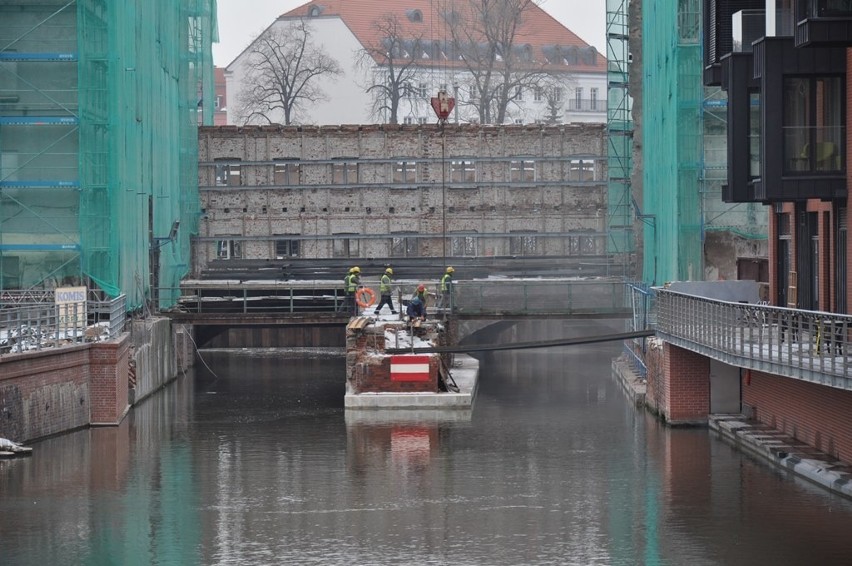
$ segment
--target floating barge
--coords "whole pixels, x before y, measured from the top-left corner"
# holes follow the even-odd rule
[[[347,384],[344,407],[348,410],[372,409],[389,410],[471,410],[478,385],[479,361],[469,356],[432,353],[418,353],[419,349],[446,346],[453,342],[445,321],[425,321],[413,324],[393,318],[363,316],[352,319],[347,327]],[[388,353],[391,348],[395,352],[406,351],[406,353]]]

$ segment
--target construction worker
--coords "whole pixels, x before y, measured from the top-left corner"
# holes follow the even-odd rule
[[[406,314],[408,318],[412,322],[417,319],[424,320],[426,319],[425,308],[418,296],[414,296],[409,303],[406,310]]]
[[[360,274],[360,269],[356,267],[351,267],[344,279],[344,300],[341,306],[340,310],[344,312],[357,310],[357,305],[355,301],[355,293],[359,280],[357,277],[355,279],[353,288],[353,276],[356,275],[355,270],[357,269]]]
[[[414,295],[415,297],[419,298],[422,304],[423,312],[423,319],[425,320],[427,304],[428,293],[425,284],[419,284]]]
[[[380,301],[376,307],[374,314],[378,315],[386,303],[391,308],[391,314],[396,315],[397,313],[394,308],[391,297],[392,287],[391,287],[393,271],[391,267],[387,267],[380,280]]]
[[[438,306],[442,308],[449,308],[451,311],[453,307],[453,279],[454,267],[447,267],[445,273],[441,279],[439,287],[440,293],[440,297]]]
[[[351,303],[352,314],[356,317],[359,313],[355,294],[360,286],[360,268],[356,266],[352,268],[348,278],[346,289],[347,298]]]

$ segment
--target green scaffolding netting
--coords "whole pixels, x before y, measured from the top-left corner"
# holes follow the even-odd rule
[[[721,188],[726,178],[725,97],[717,91],[704,89],[702,75],[701,18],[702,3],[698,0],[644,0],[643,5],[643,197],[642,210],[647,219],[644,240],[643,281],[654,284],[678,280],[700,280],[704,278],[704,236],[707,231],[727,232],[739,238],[755,240],[766,238],[766,214],[759,203],[728,204],[721,201]]]
[[[643,61],[645,68],[643,80],[644,199],[643,212],[653,218],[652,229],[646,230],[643,272],[643,279],[650,283],[703,278],[699,181],[702,158],[702,100],[703,96],[700,36],[700,3],[696,0],[651,0],[644,3],[643,24]]]
[[[165,289],[160,295],[163,305],[173,300],[180,279],[189,269],[189,238],[198,231],[199,203],[197,187],[197,127],[200,122],[212,123],[214,95],[211,43],[217,39],[215,0],[138,0],[16,1],[0,0],[0,156],[0,263],[2,288],[45,288],[77,282],[93,284],[111,296],[126,293],[128,308],[136,308],[154,296],[153,287]]]

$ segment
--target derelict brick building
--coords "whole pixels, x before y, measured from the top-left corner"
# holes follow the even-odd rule
[[[199,133],[199,176],[202,216],[194,248],[193,272],[197,274],[216,261],[324,259],[401,258],[476,258],[495,256],[562,258],[567,262],[607,256],[607,214],[605,128],[595,123],[554,126],[419,125],[206,127]]]

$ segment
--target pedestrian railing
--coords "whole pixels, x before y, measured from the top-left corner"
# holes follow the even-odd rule
[[[437,281],[425,282],[429,295],[427,308],[469,316],[484,315],[581,315],[600,316],[613,315],[624,316],[629,314],[629,302],[624,281],[617,279],[528,279],[488,279],[490,280],[456,281],[453,285],[453,291],[445,296],[440,293]],[[331,281],[247,282],[186,281],[181,286],[179,300],[173,310],[195,315],[228,314],[265,315],[311,313],[346,310],[346,296],[341,285]],[[397,303],[404,303],[415,293],[419,281],[395,281],[392,286],[392,294]],[[379,297],[377,282],[362,281],[363,285],[372,288]]]
[[[308,281],[281,283],[241,283],[204,282],[187,282],[178,288],[161,288],[159,292],[176,293],[179,297],[175,305],[169,310],[199,315],[228,314],[265,315],[298,314],[343,311],[346,295],[341,285],[326,281]]]
[[[124,330],[126,319],[126,302],[125,295],[112,299],[91,299],[84,303],[52,304],[52,300],[33,303],[24,303],[0,308],[0,353],[20,352],[50,348],[87,341],[94,341],[114,338]]]
[[[852,388],[852,316],[814,311],[808,311],[769,306],[761,303],[738,303],[705,298],[662,289],[656,295],[657,319],[657,333],[663,339],[674,344],[744,368],[755,369],[847,389]]]

